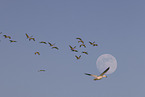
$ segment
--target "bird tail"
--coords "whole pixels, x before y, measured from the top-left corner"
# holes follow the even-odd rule
[[[85,75],[87,75],[91,76],[91,74],[85,73]]]

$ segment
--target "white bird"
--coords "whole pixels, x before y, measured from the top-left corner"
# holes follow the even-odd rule
[[[108,76],[104,75],[110,68],[109,66],[105,71],[98,76],[96,75],[85,73],[87,75],[95,77],[94,80],[99,80],[103,78],[104,77],[108,78],[106,77]]]

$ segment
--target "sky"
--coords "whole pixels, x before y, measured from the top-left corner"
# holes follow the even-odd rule
[[[145,83],[144,85],[145,79],[144,75],[145,73],[145,11],[145,0],[0,0],[0,32],[3,32],[0,35],[0,89],[0,96],[3,97],[138,97],[144,97]],[[85,75],[84,73],[100,74],[96,67],[96,59],[103,54],[111,54],[117,59],[117,68],[115,72],[107,75],[108,77],[101,80],[94,81],[92,77]],[[47,44],[39,44],[40,41],[55,43],[55,46],[59,47],[59,50],[53,49]],[[82,38],[86,45],[86,48],[80,47],[77,38],[78,37]],[[16,40],[16,43],[10,43],[9,39],[5,39],[2,35],[7,35],[12,37],[12,40]],[[36,41],[30,41],[26,38],[25,33],[34,37]],[[72,52],[69,47],[69,45],[75,46],[80,52]],[[97,43],[98,47],[93,47],[88,43],[89,41]],[[82,54],[81,51],[88,51],[88,55]],[[81,58],[78,60],[74,57],[81,55]],[[36,50],[40,52],[40,55],[35,55]],[[37,72],[42,69],[47,70],[44,72]]]

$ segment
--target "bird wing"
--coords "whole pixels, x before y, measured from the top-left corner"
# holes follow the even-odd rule
[[[99,76],[96,75],[85,73],[85,75],[93,76],[93,77],[97,78]]]
[[[48,43],[51,47],[52,44],[49,42]]]
[[[27,38],[29,38],[28,34],[27,33],[25,34]]]
[[[69,46],[72,50],[72,46],[69,45]]]
[[[52,47],[52,50],[54,48],[58,50],[58,47]]]
[[[33,39],[34,42],[35,40],[35,38],[31,38]]]
[[[12,37],[8,36],[9,39],[12,39],[10,38]]]
[[[2,35],[6,38],[8,36],[4,35]]]
[[[86,45],[82,45],[85,47],[86,49]]]
[[[78,56],[75,55],[75,56],[78,60]]]
[[[104,72],[99,75],[102,76],[111,68],[109,66]]]
[[[83,39],[80,38],[75,38],[81,40]]]
[[[39,51],[38,54],[39,55],[40,55]]]
[[[92,42],[89,41],[89,42],[92,46]]]

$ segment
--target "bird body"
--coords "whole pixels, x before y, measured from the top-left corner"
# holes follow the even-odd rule
[[[12,42],[16,42],[18,41],[10,40],[8,41]]]
[[[2,35],[6,38],[12,39],[11,38],[11,37],[6,35]]]
[[[104,77],[108,78],[106,77],[108,76],[104,75],[110,68],[109,66],[105,71],[98,76],[96,75],[85,73],[85,75],[87,75],[95,77],[94,80],[99,80],[103,78]]]
[[[77,38],[75,39],[79,39],[78,43],[81,42],[84,44],[84,42],[81,38]]]
[[[80,56],[77,56],[75,55],[76,58],[79,59],[81,58],[81,54]]]
[[[83,51],[82,53],[87,54],[88,56],[88,52]]]
[[[73,47],[69,45],[69,47],[70,47],[72,51],[77,52],[79,52],[74,48],[77,48],[75,47],[77,46]]]
[[[75,38],[81,40],[83,39],[80,38]]]
[[[52,47],[53,50],[54,48],[58,50],[60,48],[56,47]]]
[[[40,70],[37,72],[45,72],[45,70]]]
[[[95,40],[94,42],[91,42],[89,41],[90,44],[94,46],[98,46],[98,44],[95,44]]]
[[[35,41],[35,38],[30,37],[29,40],[30,41],[31,40]]]
[[[79,43],[79,42],[83,43],[85,42],[81,40],[77,42]]]
[[[78,50],[77,50],[73,50],[71,51],[78,52]]]
[[[47,44],[46,42],[42,41],[38,43],[42,43]]]
[[[36,54],[40,55],[40,53],[39,52],[35,52],[35,56]]]
[[[25,34],[27,38],[30,38],[27,33]]]
[[[54,46],[55,44],[56,43],[53,44],[49,42],[47,43],[51,46]]]
[[[31,37],[26,33],[25,32],[26,37],[30,40],[28,41],[32,40],[35,41],[35,38],[32,38],[32,35]]]
[[[81,44],[80,47],[84,46],[86,49],[86,45],[85,44]]]
[[[77,46],[73,47],[69,45],[69,47],[72,49],[70,50],[74,50],[76,47]]]

